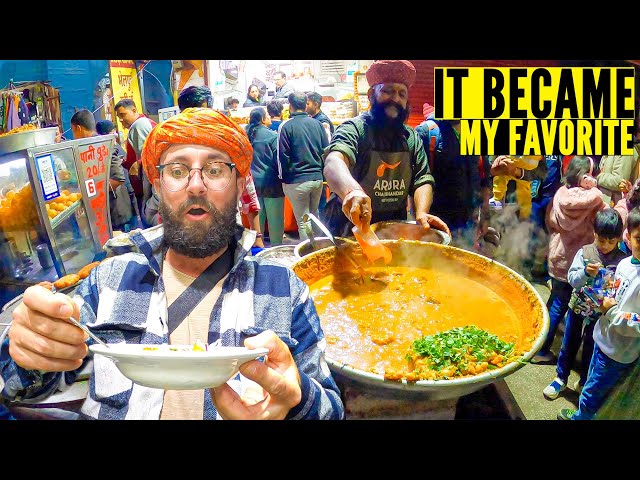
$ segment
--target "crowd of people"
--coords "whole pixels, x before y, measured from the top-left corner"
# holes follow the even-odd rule
[[[541,393],[551,401],[564,391],[581,346],[580,379],[573,388],[581,394],[577,411],[561,410],[558,419],[593,419],[614,388],[630,374],[640,355],[640,214],[639,145],[632,156],[541,156],[533,157],[460,155],[460,121],[435,119],[431,105],[423,104],[424,121],[414,129],[406,124],[410,113],[409,91],[416,79],[416,68],[407,60],[376,60],[366,72],[370,109],[336,126],[322,110],[322,95],[294,90],[282,72],[275,72],[276,96],[264,103],[258,85],[249,85],[245,106],[252,106],[248,125],[241,127],[224,112],[214,111],[208,87],[188,87],[178,97],[181,113],[157,125],[140,113],[129,99],[116,104],[115,113],[129,130],[126,153],[112,176],[114,192],[126,183],[128,173],[145,228],[128,235],[130,253],[108,257],[76,290],[75,301],[36,286],[26,290],[0,354],[3,399],[41,398],[74,381],[78,372],[95,359],[88,357],[84,333],[64,320],[71,314],[97,331],[109,342],[194,343],[196,331],[206,332],[208,343],[268,348],[268,362],[252,361],[241,367],[238,381],[215,388],[188,392],[150,389],[127,381],[107,364],[92,365],[91,388],[80,415],[84,418],[219,419],[280,418],[342,419],[345,413],[340,393],[323,357],[326,343],[308,287],[290,270],[248,254],[253,247],[276,246],[284,241],[284,198],[290,201],[302,242],[314,228],[304,222],[306,213],[316,214],[335,236],[350,236],[354,226],[366,232],[375,221],[415,219],[424,228],[446,231],[453,245],[501,259],[519,230],[528,232],[518,268],[525,277],[550,284],[548,336],[531,363],[557,363],[557,375]],[[72,120],[74,136],[96,135],[96,126],[80,111]],[[561,324],[564,328],[562,344],[556,355],[552,349]],[[249,230],[241,226],[240,212],[251,214]],[[190,286],[198,280],[208,287],[195,293]],[[184,302],[185,294],[198,297],[188,309]],[[325,184],[332,194],[321,203]],[[290,115],[282,119],[285,103]]]

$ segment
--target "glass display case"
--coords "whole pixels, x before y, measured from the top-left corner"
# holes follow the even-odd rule
[[[334,125],[338,125],[345,121],[355,117],[357,114],[356,103],[352,100],[343,100],[345,101],[329,102],[322,102],[321,109],[330,119]]]
[[[103,256],[102,246],[112,235],[108,201],[110,155],[114,141],[113,135],[99,136],[59,143],[40,144],[27,138],[17,141],[0,136],[0,306],[29,287],[41,281],[53,281],[67,274],[75,273],[87,264]]]

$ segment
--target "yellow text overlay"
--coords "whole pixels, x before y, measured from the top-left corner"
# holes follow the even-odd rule
[[[565,68],[561,67],[537,68],[500,68],[475,67],[471,68],[435,68],[435,118],[460,122],[461,154],[474,154],[549,155],[553,154],[604,155],[632,155],[635,111],[635,71],[634,67],[608,68]]]

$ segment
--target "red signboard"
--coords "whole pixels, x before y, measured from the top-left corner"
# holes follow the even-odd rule
[[[95,217],[94,226],[97,231],[97,236],[102,246],[110,237],[109,227],[108,226],[109,218],[107,210],[107,190],[108,186],[107,173],[107,162],[109,158],[109,148],[104,144],[91,144],[79,146],[79,156],[82,163],[83,173],[87,187],[87,195],[90,205]],[[88,217],[93,220],[92,215]],[[91,188],[87,185],[91,183]]]

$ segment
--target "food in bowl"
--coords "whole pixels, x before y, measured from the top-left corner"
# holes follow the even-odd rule
[[[143,347],[143,351],[160,351],[179,352],[202,351],[206,351],[209,349],[209,345],[201,341],[197,340],[193,345],[165,345],[167,344],[147,346]],[[212,343],[211,348],[216,348]]]
[[[506,370],[513,371],[533,355],[543,342],[548,328],[548,314],[540,297],[532,286],[510,269],[479,255],[453,247],[424,242],[387,240],[385,244],[393,249],[393,262],[387,266],[367,266],[370,273],[387,276],[388,282],[357,283],[357,272],[332,252],[322,250],[295,263],[293,269],[309,286],[327,341],[326,357],[332,370],[340,372],[345,370],[358,379],[377,376],[386,381],[416,382],[452,379],[456,381],[475,376],[489,375],[492,382]],[[455,365],[434,365],[431,358],[419,354],[414,347],[415,342],[454,331],[460,338],[463,331],[472,335],[485,335],[489,346],[501,342],[502,349],[494,348],[482,355],[474,355],[471,344],[457,346],[465,361]]]
[[[411,381],[416,381],[428,379],[447,379],[471,375],[476,375],[486,371],[502,367],[509,362],[518,360],[522,355],[515,350],[515,343],[504,342],[499,337],[473,325],[469,325],[462,327],[455,327],[449,330],[426,336],[412,342],[410,351],[405,356],[408,363],[409,375],[402,372],[385,371],[385,378],[397,380],[404,379]]]
[[[190,345],[128,344],[127,343],[102,345],[94,344],[89,347],[93,354],[103,356],[114,362],[120,373],[135,383],[148,387],[175,390],[189,390],[215,387],[225,383],[238,373],[240,366],[249,361],[262,357],[269,352],[264,348],[249,349],[245,347],[225,347],[209,345],[208,350],[199,350]]]

